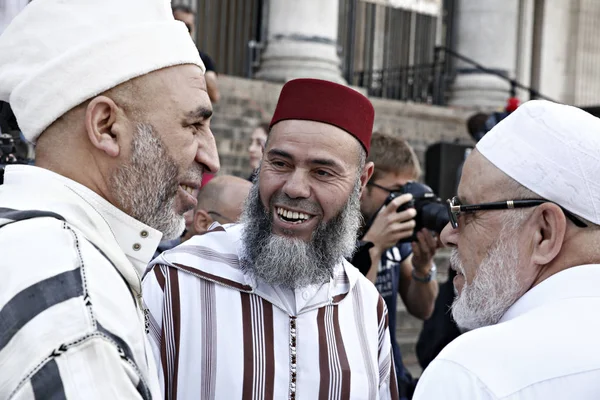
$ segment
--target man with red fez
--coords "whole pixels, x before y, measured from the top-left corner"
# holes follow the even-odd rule
[[[161,386],[166,399],[398,399],[385,303],[375,288],[360,272],[344,259],[353,252],[361,219],[359,197],[373,171],[373,163],[366,163],[375,111],[368,99],[348,87],[321,80],[297,79],[287,83],[281,92],[261,163],[239,224],[213,225],[208,233],[194,237],[180,246],[163,254],[152,263],[143,284],[149,323],[149,335],[158,364]]]

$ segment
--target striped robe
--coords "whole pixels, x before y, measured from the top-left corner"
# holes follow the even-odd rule
[[[174,249],[166,252],[153,262],[143,282],[144,299],[149,315],[151,345],[159,365],[159,374],[165,399],[362,399],[397,399],[397,390],[391,350],[386,306],[374,286],[345,260],[338,265],[330,282],[315,288],[295,291],[296,304],[301,304],[296,313],[279,289],[255,281],[240,270],[239,261],[241,225],[215,225],[209,233],[195,237]]]
[[[43,169],[29,166],[8,166],[4,184],[0,186],[0,322],[0,399],[22,400],[63,399],[107,400],[112,399],[157,399],[160,392],[156,368],[145,333],[141,294],[141,276],[161,237],[160,233],[134,220],[82,185]],[[136,252],[132,247],[133,243],[142,243]],[[145,229],[144,239],[136,228]]]

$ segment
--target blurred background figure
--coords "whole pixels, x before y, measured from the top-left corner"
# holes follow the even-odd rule
[[[213,222],[221,224],[233,223],[239,220],[243,206],[252,185],[249,181],[235,176],[224,175],[215,177],[200,189],[198,197],[198,203],[192,215],[190,223],[186,226],[186,230],[183,235],[181,241],[183,242],[195,235],[205,233]]]
[[[389,314],[389,324],[400,399],[410,399],[414,390],[415,382],[409,371],[404,365],[396,334],[398,303],[398,295],[409,313],[420,320],[428,319],[433,309],[438,290],[436,278],[436,267],[432,261],[437,249],[437,240],[426,228],[414,233],[416,210],[410,207],[398,213],[398,207],[405,206],[414,198],[406,191],[408,182],[418,181],[421,174],[421,168],[417,157],[411,146],[402,138],[375,132],[371,140],[371,149],[367,160],[375,163],[374,173],[361,195],[361,212],[366,224],[363,229],[359,248],[351,263],[372,281],[385,301]]]
[[[253,172],[249,178],[250,182],[253,178],[256,170],[259,166],[263,155],[263,151],[267,138],[269,130],[269,122],[262,122],[254,130],[251,135],[250,144],[248,148],[249,158],[249,163],[251,168]]]
[[[162,252],[169,250],[189,239],[195,235],[204,233],[213,222],[218,222],[221,224],[231,223],[238,220],[245,200],[252,185],[249,181],[238,177],[227,175],[216,176],[208,175],[203,181],[200,189],[194,192],[198,202],[196,207],[184,214],[186,228],[181,237],[171,240],[161,241],[154,255],[154,258],[158,257]]]
[[[209,96],[212,103],[217,103],[220,99],[220,93],[217,78],[217,71],[215,63],[209,55],[201,51],[199,51],[200,56],[206,68],[205,77]],[[174,5],[172,8],[174,18],[184,23],[193,39],[195,39],[195,12],[188,5]]]

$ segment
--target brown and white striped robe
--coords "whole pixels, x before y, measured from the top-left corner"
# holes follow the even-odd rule
[[[239,259],[241,225],[217,226],[209,233],[196,237],[165,253],[152,263],[143,283],[144,298],[148,312],[150,340],[158,362],[162,391],[167,399],[398,399],[395,375],[388,327],[387,308],[375,287],[345,260],[337,266],[334,278],[326,284],[313,288],[297,289],[295,293],[256,282],[240,270]]]

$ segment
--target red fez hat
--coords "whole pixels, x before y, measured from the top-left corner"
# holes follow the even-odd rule
[[[307,120],[326,123],[341,128],[356,138],[364,148],[368,155],[374,120],[374,109],[370,101],[363,95],[357,91],[348,87],[328,81],[313,79],[296,79],[288,82],[282,88],[274,115],[270,123],[270,127],[283,120]]]

